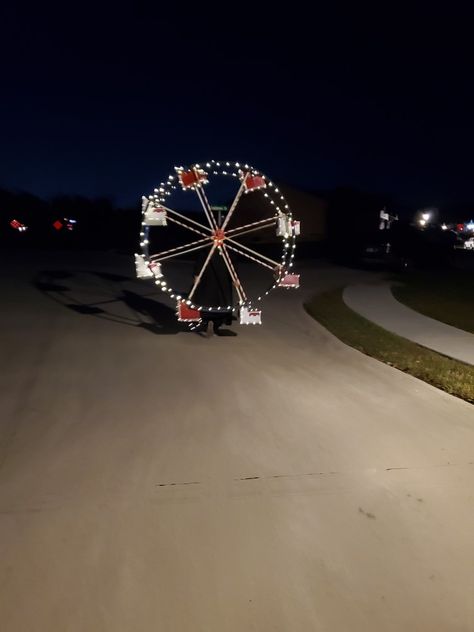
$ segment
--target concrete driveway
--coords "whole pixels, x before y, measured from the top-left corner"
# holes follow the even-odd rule
[[[6,632],[270,632],[466,631],[474,629],[474,407],[347,348],[305,314],[300,304],[306,292],[365,280],[368,275],[324,266],[305,273],[303,291],[275,293],[267,301],[263,327],[235,328],[239,335],[208,340],[176,330],[169,309],[141,296],[154,288],[109,275],[131,275],[132,269],[113,256],[92,260],[38,254],[32,262],[9,261],[2,267],[0,455],[0,628]]]

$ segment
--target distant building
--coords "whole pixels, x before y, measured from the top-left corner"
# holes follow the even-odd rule
[[[301,221],[301,235],[297,238],[299,243],[315,243],[324,241],[327,237],[327,201],[321,197],[286,185],[277,185],[286,199],[293,214],[293,219]],[[250,193],[241,197],[238,208],[238,224],[241,225],[271,216],[270,206],[262,202],[260,193]],[[276,236],[276,231],[273,227],[268,229],[257,231],[252,234],[252,240],[258,243],[278,243],[282,239]]]

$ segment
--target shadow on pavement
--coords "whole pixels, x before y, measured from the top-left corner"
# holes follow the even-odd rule
[[[157,335],[171,335],[187,331],[186,326],[178,322],[173,309],[156,300],[157,291],[144,295],[128,288],[144,288],[136,279],[115,274],[91,271],[71,272],[60,270],[46,270],[38,273],[31,284],[44,295],[68,309],[82,315],[92,316],[124,325],[141,328]],[[92,295],[94,300],[85,300],[86,295],[89,299]]]
[[[183,327],[178,321],[174,310],[163,304],[146,296],[131,291],[123,290],[122,302],[139,315],[146,316],[154,322],[141,322],[137,325],[153,333],[160,334],[175,334],[183,331]]]

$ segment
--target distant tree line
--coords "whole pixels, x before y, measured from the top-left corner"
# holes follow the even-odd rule
[[[6,248],[29,247],[59,249],[75,249],[116,250],[130,253],[138,250],[141,216],[139,199],[136,207],[122,208],[115,206],[111,200],[106,198],[91,199],[78,195],[60,195],[47,201],[31,194],[0,189],[0,247]],[[403,208],[390,196],[360,191],[353,188],[338,188],[331,191],[313,191],[313,195],[325,199],[327,208],[327,236],[325,252],[341,260],[355,260],[367,244],[390,240],[392,250],[407,256],[425,259],[438,257],[440,253],[451,252],[455,237],[439,230],[421,231],[410,226],[413,210]],[[189,240],[189,232],[170,224],[162,234],[161,245],[185,243]],[[379,212],[384,207],[400,214],[400,221],[394,223],[389,231],[379,231]],[[64,218],[77,220],[72,231],[64,227],[59,231],[54,228],[53,223],[58,220],[63,222]],[[29,227],[24,233],[13,229],[9,224],[14,218]],[[303,256],[311,256],[311,244],[305,244]],[[322,253],[320,244],[315,250],[315,255]],[[298,209],[293,209],[296,217]]]

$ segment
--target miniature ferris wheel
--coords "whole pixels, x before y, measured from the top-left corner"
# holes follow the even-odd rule
[[[150,195],[142,197],[142,219],[140,235],[141,254],[135,254],[136,276],[141,279],[152,279],[161,290],[177,302],[177,316],[179,321],[193,323],[200,322],[204,313],[239,312],[240,324],[261,324],[261,309],[254,306],[274,288],[294,289],[299,287],[300,276],[293,271],[296,236],[300,234],[300,222],[294,220],[288,204],[278,187],[264,175],[249,165],[237,163],[212,161],[202,164],[195,164],[188,168],[176,167],[175,172]],[[207,269],[216,255],[221,255],[235,290],[236,301],[229,305],[201,305],[196,297]],[[186,295],[175,290],[168,284],[165,270],[167,263],[178,257],[199,251],[205,254],[202,266],[190,283],[190,292]],[[252,265],[265,268],[268,272],[270,283],[258,295],[250,297],[237,272],[235,257],[246,260]],[[224,217],[216,218],[205,191],[211,182],[222,179],[233,180],[233,198]],[[241,242],[241,236],[273,227],[281,243],[281,258],[276,260],[258,251],[252,241],[252,247]],[[187,243],[163,250],[159,249],[160,231],[173,223],[191,234]],[[260,215],[239,225],[239,201],[246,195],[254,196],[252,208],[259,207]],[[176,208],[174,198],[180,191],[194,197],[197,204],[198,212],[187,212]]]

